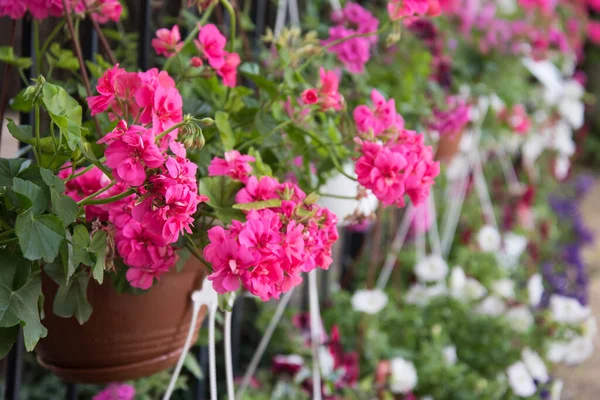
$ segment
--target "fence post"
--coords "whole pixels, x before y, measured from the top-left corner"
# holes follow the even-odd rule
[[[140,25],[139,33],[140,33],[139,39],[138,58],[138,67],[145,72],[149,67],[149,60],[151,36],[150,29],[151,31],[151,21],[152,15],[151,0],[141,0]]]

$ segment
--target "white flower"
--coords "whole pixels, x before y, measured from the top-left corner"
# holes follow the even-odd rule
[[[335,366],[335,360],[333,356],[327,347],[320,346],[318,350],[318,359],[321,370],[322,376],[327,376],[334,372]]]
[[[448,290],[445,283],[439,283],[432,286],[427,286],[420,284],[415,284],[410,287],[406,295],[405,299],[407,303],[411,304],[415,304],[419,306],[424,306],[429,303],[430,300],[436,297],[442,296],[447,294]]]
[[[576,145],[573,139],[573,133],[571,127],[566,123],[561,121],[556,124],[553,128],[554,139],[553,144],[553,148],[558,151],[562,155],[567,156],[571,156],[575,153],[576,149]]]
[[[537,307],[540,303],[543,295],[544,289],[542,276],[538,273],[530,277],[527,283],[527,287],[529,300],[529,305],[533,307]]]
[[[564,384],[562,380],[555,380],[552,385],[551,388],[551,396],[550,400],[560,400],[561,398],[562,391]]]
[[[446,361],[449,365],[455,365],[457,361],[457,356],[456,347],[452,345],[448,345],[450,346],[445,346],[442,351],[443,351],[443,354]]]
[[[466,281],[465,290],[464,289],[465,296],[467,300],[478,300],[482,298],[487,294],[487,290],[485,286],[481,284],[478,280],[474,278],[468,277]]]
[[[455,298],[460,298],[464,296],[464,291],[466,284],[466,276],[463,269],[459,266],[455,266],[451,271],[449,281],[450,295]]]
[[[520,397],[529,397],[536,393],[537,389],[535,383],[526,366],[523,362],[519,361],[509,366],[507,370],[507,373],[509,384],[513,392]]]
[[[528,242],[525,236],[510,232],[504,235],[504,251],[502,255],[501,259],[506,267],[513,268],[517,266],[521,256],[527,247]]]
[[[398,357],[399,358],[393,358],[390,363],[391,369],[391,375],[389,383],[390,389],[392,393],[406,393],[412,390],[416,385],[418,381],[417,371],[413,363],[402,358]]]
[[[554,170],[556,177],[560,180],[562,180],[566,178],[569,172],[571,164],[570,159],[568,156],[561,155],[555,159]]]
[[[574,339],[569,342],[566,347],[564,357],[564,362],[569,365],[574,365],[582,363],[586,360],[593,354],[594,350],[594,346],[592,338],[583,336]]]
[[[503,300],[498,297],[494,295],[490,295],[482,301],[479,305],[475,310],[479,314],[491,316],[497,316],[503,313],[506,307]]]
[[[527,368],[534,379],[542,383],[546,383],[549,379],[548,371],[542,358],[534,351],[529,348],[524,348],[521,354],[522,359]]]
[[[497,229],[490,225],[486,225],[477,233],[477,242],[480,249],[485,252],[495,252],[499,250],[501,245],[501,238],[500,234]]]
[[[552,295],[550,299],[550,310],[555,321],[568,324],[576,324],[585,320],[590,314],[590,309],[581,305],[578,300],[560,295]]]
[[[385,307],[388,301],[387,295],[381,289],[374,289],[372,290],[357,290],[353,295],[351,301],[352,307],[354,311],[367,313],[368,314],[377,314]]]
[[[575,80],[569,80],[563,87],[563,92],[558,105],[558,109],[561,116],[569,122],[574,129],[578,129],[583,125],[584,119],[584,105],[580,98],[584,95],[584,89],[582,85]]]
[[[492,283],[492,291],[502,297],[506,299],[511,299],[515,298],[515,282],[510,279],[506,278],[502,279],[496,281]]]
[[[534,317],[532,313],[528,307],[523,305],[511,308],[507,311],[506,316],[507,320],[514,330],[521,332],[527,332],[534,323]]]
[[[415,266],[415,273],[420,281],[427,282],[437,282],[443,280],[447,276],[448,272],[448,266],[445,260],[441,257],[437,255],[431,255],[426,257]]]
[[[522,147],[522,153],[524,158],[529,165],[533,165],[538,157],[539,157],[547,146],[547,139],[543,135],[537,134],[533,134],[525,141]]]
[[[548,351],[546,357],[553,363],[557,363],[563,361],[568,347],[568,344],[564,342],[552,341],[549,345]]]

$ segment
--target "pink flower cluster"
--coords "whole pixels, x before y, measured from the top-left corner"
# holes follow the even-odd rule
[[[433,108],[433,115],[431,119],[428,123],[429,128],[438,132],[442,136],[448,136],[452,137],[461,132],[469,122],[471,117],[470,114],[471,107],[464,100],[454,96],[448,96],[446,99],[446,108],[444,109]]]
[[[214,157],[209,166],[208,169],[209,176],[228,176],[233,179],[238,180],[244,183],[247,183],[249,175],[253,169],[249,164],[249,162],[254,162],[256,158],[246,155],[241,155],[237,150],[233,150],[224,153],[225,158]]]
[[[334,71],[326,71],[322,66],[319,71],[320,77],[320,82],[317,88],[306,89],[301,96],[302,103],[306,105],[318,104],[322,111],[334,110],[338,111],[342,109],[342,103],[343,99],[342,95],[338,92],[339,88],[339,79]]]
[[[387,7],[389,16],[391,20],[396,21],[406,17],[433,16],[437,16],[441,14],[442,7],[439,0],[389,0]]]
[[[153,131],[140,126],[127,127],[123,120],[115,129],[98,142],[108,144],[105,153],[107,166],[111,167],[116,180],[136,189],[136,193],[124,207],[112,207],[109,211],[109,220],[117,229],[115,240],[117,251],[129,268],[126,276],[132,286],[147,289],[152,285],[154,278],[164,274],[178,260],[171,245],[187,232],[191,234],[191,227],[194,221],[193,217],[199,204],[208,200],[207,196],[199,195],[196,177],[197,166],[186,158],[186,152],[182,145],[175,141],[169,141],[168,146],[169,151],[162,150],[156,142]]]
[[[114,383],[109,385],[104,389],[93,397],[93,400],[133,400],[135,396],[135,388],[128,384],[120,384]]]
[[[415,205],[419,205],[427,199],[435,178],[440,172],[439,163],[434,161],[432,147],[424,145],[424,136],[413,131],[404,130],[402,117],[398,118],[393,100],[386,101],[377,91],[373,91],[372,96],[375,107],[372,109],[362,105],[359,111],[355,110],[355,119],[360,135],[356,140],[361,154],[355,163],[355,170],[360,184],[371,191],[385,205],[395,205],[402,208],[405,204],[404,195],[408,196]]]
[[[35,19],[44,19],[50,17],[59,17],[63,16],[64,12],[62,0],[0,0],[0,17],[7,16],[13,19],[22,19],[28,10]],[[106,23],[110,21],[119,21],[122,13],[122,6],[119,0],[67,0],[67,5],[78,14],[83,15],[86,13],[86,5],[93,18],[99,23]]]
[[[380,22],[368,11],[356,3],[348,2],[342,10],[332,15],[332,19],[336,25],[329,29],[329,38],[322,43],[329,46],[329,52],[334,53],[351,73],[359,74],[364,72],[364,67],[371,56],[371,47],[377,43],[378,38],[376,33]],[[361,37],[355,37],[344,40],[350,36],[358,34],[368,34],[372,32],[372,35]],[[334,44],[331,43],[341,41],[340,43]]]
[[[504,109],[499,115],[499,119],[504,122],[515,132],[521,135],[525,134],[530,130],[531,122],[528,116],[524,105],[518,104],[513,106],[510,110]]]
[[[208,234],[210,244],[204,248],[204,257],[212,264],[213,272],[208,278],[217,292],[224,293],[237,290],[241,282],[248,291],[266,301],[272,298],[278,298],[283,293],[302,282],[301,273],[308,272],[317,267],[327,269],[332,262],[331,247],[338,237],[336,216],[328,210],[310,202],[304,192],[296,185],[288,182],[282,184],[273,178],[266,176],[259,179],[250,175],[244,188],[240,190],[236,196],[236,203],[249,203],[274,199],[277,205],[249,211],[244,222],[234,220],[227,229],[219,226],[209,229]]]
[[[166,57],[171,57],[178,53],[183,48],[184,44],[181,40],[180,30],[178,26],[174,25],[171,30],[164,28],[158,29],[156,32],[156,38],[152,39],[151,43],[153,47],[158,55],[162,55]]]
[[[222,79],[225,86],[231,87],[235,87],[237,83],[237,68],[241,62],[239,55],[234,52],[229,53],[225,49],[227,42],[226,38],[220,32],[216,26],[212,24],[208,24],[199,28],[198,38],[194,42],[201,57],[195,57],[191,60],[193,66],[198,67],[203,64],[202,60],[206,60],[208,63]]]
[[[357,128],[360,133],[366,133],[371,132],[376,136],[380,136],[383,132],[401,130],[404,128],[404,120],[402,116],[396,112],[395,99],[386,100],[376,89],[371,92],[371,99],[373,103],[373,108],[366,105],[360,105],[354,109],[353,115]]]
[[[109,185],[111,181],[99,168],[93,167],[92,169],[75,178],[70,180],[65,183],[65,193],[75,201],[79,201],[95,193]],[[90,222],[97,220],[104,222],[108,221],[109,217],[109,210],[114,207],[121,207],[129,202],[128,198],[108,204],[85,206],[86,220]],[[97,199],[101,199],[115,196],[123,192],[128,188],[124,183],[118,183],[96,197]],[[57,176],[62,179],[67,179],[72,172],[71,168],[61,170]],[[83,172],[85,168],[81,168],[75,171],[75,175]]]
[[[98,95],[87,98],[92,116],[109,110],[109,117],[113,120],[119,118],[136,120],[140,125],[152,124],[155,135],[160,133],[183,120],[182,99],[173,79],[164,71],[159,72],[156,68],[143,72],[128,72],[117,64],[112,68],[108,69],[99,79],[97,87]],[[171,138],[177,138],[177,129],[170,133]]]

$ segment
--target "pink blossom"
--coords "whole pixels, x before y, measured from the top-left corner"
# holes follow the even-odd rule
[[[191,65],[195,68],[198,68],[202,66],[203,64],[202,58],[195,56],[190,59],[190,61]]]
[[[86,7],[84,3],[85,2],[93,19],[100,24],[104,24],[111,21],[115,22],[119,22],[123,9],[119,0],[77,0],[79,1],[74,11],[83,16],[86,12]]]
[[[353,114],[355,122],[359,132],[363,133],[371,131],[376,135],[378,135],[391,128],[396,128],[397,119],[400,118],[396,112],[395,101],[394,99],[385,100],[385,98],[376,90],[371,91],[371,97],[374,107],[370,108],[365,105],[360,105],[355,109]]]
[[[438,16],[441,12],[441,6],[438,0],[389,0],[387,7],[389,16],[391,20],[396,21],[405,17],[422,16],[426,15],[433,16]]]
[[[200,28],[199,32],[198,39],[194,41],[197,48],[201,55],[208,60],[208,62],[212,68],[219,69],[225,64],[225,59],[226,53],[224,49],[226,44],[226,39],[220,32],[216,26],[212,24],[208,24]]]
[[[236,53],[225,53],[225,60],[222,66],[217,69],[217,74],[222,77],[224,85],[228,87],[234,88],[237,83],[237,68],[241,62],[240,56]]]
[[[204,251],[204,255],[207,261],[211,263],[213,267],[213,272],[209,275],[208,279],[212,281],[214,289],[219,293],[224,293],[234,291],[238,289],[240,284],[240,277],[250,268],[256,265],[256,257],[246,248],[238,244],[235,239],[230,238],[226,238],[222,244],[219,251],[214,253]]]
[[[303,104],[308,105],[316,104],[318,101],[318,97],[317,90],[315,89],[307,89],[302,92],[301,97]]]
[[[164,164],[165,159],[158,148],[155,143],[154,135],[151,130],[147,130],[140,126],[132,126],[125,130],[121,124],[112,133],[99,140],[98,143],[108,143],[105,153],[106,159],[106,165],[112,169],[117,179],[131,186],[139,186],[143,184],[146,179],[146,168],[157,168]]]
[[[25,1],[19,0],[0,0],[0,17],[4,16],[8,16],[12,19],[22,19],[27,10],[27,5]]]
[[[141,82],[139,87],[135,93],[135,101],[141,112],[138,116],[138,120],[143,124],[146,124],[152,122],[154,112],[155,98],[157,89],[160,87],[164,89],[168,89],[175,88],[175,82],[166,71],[159,71],[155,67],[145,72],[139,72],[137,75]]]
[[[96,89],[99,95],[86,98],[92,114],[93,115],[106,111],[110,108],[113,114],[112,119],[116,116],[133,115],[137,114],[139,107],[135,101],[134,97],[141,85],[141,80],[137,73],[130,73],[121,68],[120,69],[118,64],[107,70],[100,78]]]
[[[428,124],[431,129],[438,131],[440,135],[453,137],[455,135],[461,132],[470,121],[470,106],[463,100],[455,96],[450,96],[446,98],[446,109],[442,110],[443,109],[434,108],[432,117]]]
[[[518,104],[513,106],[510,112],[505,109],[500,113],[499,118],[507,123],[513,131],[517,133],[522,135],[526,134],[529,130],[531,125],[530,119],[529,119],[525,108],[523,104]]]
[[[237,193],[236,198],[236,203],[248,203],[279,198],[278,197],[277,191],[280,185],[274,178],[267,176],[262,176],[259,181],[255,176],[250,176],[246,182],[246,186]]]
[[[223,159],[216,157],[212,160],[208,168],[209,176],[228,176],[238,181],[246,182],[252,169],[252,167],[248,164],[255,161],[254,157],[247,155],[241,155],[237,150],[232,150],[224,153],[225,158]]]
[[[157,135],[170,128],[183,120],[183,103],[182,98],[178,90],[175,88],[159,86],[154,95],[154,102],[152,120],[154,132]],[[165,139],[168,137],[174,140],[177,138],[178,130],[176,129],[168,134]],[[164,139],[160,147],[166,147],[165,145],[169,141]]]
[[[172,57],[182,49],[184,44],[181,40],[180,32],[178,25],[174,25],[171,30],[164,28],[158,29],[156,32],[156,38],[152,39],[152,45],[158,55],[163,55],[166,57]]]
[[[588,21],[587,35],[591,42],[597,45],[600,44],[600,22],[594,21]]]
[[[100,392],[96,394],[93,398],[93,400],[133,400],[135,395],[135,389],[132,385],[124,384],[112,383]]]

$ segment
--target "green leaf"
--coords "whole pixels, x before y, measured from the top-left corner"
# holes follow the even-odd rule
[[[248,72],[241,70],[242,74],[249,79],[261,90],[265,92],[269,95],[270,99],[275,99],[278,97],[279,93],[278,85],[272,81],[259,74]]]
[[[78,146],[82,136],[81,128],[82,122],[82,108],[76,100],[72,97],[60,86],[47,83],[43,86],[42,99],[45,107],[52,120],[60,130],[62,135],[66,139],[69,149],[75,150]]]
[[[217,176],[215,177],[205,177],[200,180],[200,193],[208,196],[210,200],[208,204],[215,209],[229,208],[235,204],[235,196],[244,185],[240,182],[232,179],[226,176]]]
[[[52,262],[58,254],[62,242],[65,236],[65,228],[61,220],[52,215],[36,215],[30,210],[29,210],[17,216],[15,227],[15,231],[19,241],[24,257],[30,260],[38,260],[42,258],[47,262]]]
[[[255,159],[253,170],[256,172],[255,175],[264,176],[274,176],[271,167],[267,164],[265,164],[259,151],[252,147],[249,150],[248,154],[254,157]]]
[[[192,354],[193,353],[188,353],[185,358],[184,360],[184,364],[183,364],[188,371],[197,379],[203,379],[203,374],[200,366],[196,359]]]
[[[87,289],[89,281],[89,277],[87,273],[81,272],[77,274],[67,282],[65,278],[63,268],[55,264],[51,264],[44,267],[44,272],[50,276],[59,287],[54,300],[53,307],[53,312],[60,317],[68,318],[74,316],[80,324],[85,323],[89,318],[92,312],[92,308],[87,299]]]
[[[16,341],[19,333],[19,327],[20,326],[16,325],[11,327],[5,328],[0,328],[0,359],[3,359],[9,352]]]
[[[14,54],[14,49],[10,46],[2,46],[0,49],[0,62],[3,62],[17,66],[19,68],[30,68],[32,64],[31,58],[19,57]]]
[[[35,140],[34,138],[33,131],[32,127],[28,125],[17,126],[11,118],[7,118],[8,122],[7,127],[12,136],[21,142],[29,144],[33,144]]]
[[[224,149],[225,151],[232,150],[235,145],[235,137],[231,128],[229,121],[229,115],[226,113],[221,111],[217,111],[215,117],[215,122],[218,130],[219,130]]]
[[[43,180],[46,185],[60,194],[64,193],[64,182],[54,174],[50,169],[40,168],[40,174]]]
[[[93,267],[92,272],[93,278],[100,284],[102,284],[104,275],[105,267],[105,260],[107,248],[107,236],[105,231],[97,231],[92,238],[89,250],[91,253],[96,255],[96,261]]]
[[[73,273],[80,264],[84,264],[88,266],[93,266],[94,262],[91,258],[88,251],[90,244],[90,236],[85,225],[80,224],[75,226],[71,240],[72,250],[69,261],[69,277],[72,269]]]
[[[79,68],[79,63],[72,50],[66,49],[62,49],[58,43],[53,43],[50,48],[49,53],[45,54],[48,60],[50,65],[52,65],[56,68],[68,70],[73,71],[77,71]]]
[[[34,215],[38,215],[42,213],[46,210],[48,204],[48,200],[41,187],[29,181],[24,180],[20,178],[13,178],[13,191],[24,196],[30,200],[31,204],[27,211],[29,211]]]
[[[234,204],[233,207],[234,209],[245,210],[259,210],[263,209],[268,208],[280,207],[282,203],[282,199],[271,199],[262,201],[247,203]]]
[[[26,92],[28,88],[24,88],[11,100],[10,104],[11,110],[18,111],[23,113],[27,113],[31,111],[33,107],[33,96],[26,96]]]
[[[18,255],[2,249],[0,256],[2,263],[2,268],[0,268],[0,328],[9,328],[20,324],[23,328],[24,341],[27,350],[32,351],[39,339],[45,337],[47,333],[46,328],[41,324],[38,300],[42,296],[40,275],[36,273],[28,277],[24,284],[20,285],[23,278],[23,272],[18,269],[30,269],[30,263]],[[0,347],[7,348],[6,344]],[[9,340],[13,337],[9,336]]]
[[[2,158],[0,161],[0,186],[12,186],[13,178],[19,175],[20,172],[26,168],[31,164],[30,160],[20,158],[14,159],[6,159]]]
[[[51,191],[51,200],[54,213],[60,218],[65,225],[69,225],[75,221],[79,213],[79,207],[75,201],[70,197],[66,195],[60,194],[54,191]]]
[[[226,224],[230,224],[234,220],[240,221],[242,222],[246,220],[246,216],[242,210],[237,210],[233,208],[223,208],[221,209],[216,209],[215,212],[216,215],[219,220]]]

